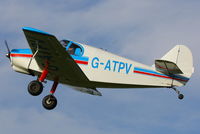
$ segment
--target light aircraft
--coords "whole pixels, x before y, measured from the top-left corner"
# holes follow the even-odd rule
[[[28,27],[22,27],[23,31],[28,42],[30,49],[14,49],[10,50],[6,41],[5,41],[8,51],[7,56],[10,60],[12,68],[17,72],[38,77],[37,79],[32,81],[28,84],[28,91],[31,95],[36,96],[40,95],[43,90],[43,84],[46,80],[50,80],[54,82],[50,91],[50,94],[43,98],[42,103],[44,107],[48,110],[54,109],[57,104],[57,100],[54,94],[59,83],[66,84],[79,91],[93,95],[101,96],[102,94],[96,88],[170,88],[175,90],[179,99],[183,99],[184,96],[175,88],[185,85],[189,80],[194,70],[192,53],[185,45],[177,45],[161,58],[155,60],[155,62],[152,66],[148,66],[113,54],[101,49],[69,40],[64,40],[58,41],[55,36],[46,32],[36,29]]]

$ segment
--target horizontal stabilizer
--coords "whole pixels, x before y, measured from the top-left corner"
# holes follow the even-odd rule
[[[193,57],[191,52],[189,48],[184,45],[176,45],[176,46],[166,53],[161,59],[155,60],[155,69],[160,72],[173,78],[171,86],[181,86],[186,84],[189,80],[191,76],[194,71],[193,62]]]
[[[177,65],[173,62],[165,60],[155,60],[155,66],[156,70],[165,74],[183,74],[183,73]]]

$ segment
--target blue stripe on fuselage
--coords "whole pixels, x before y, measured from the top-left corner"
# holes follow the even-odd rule
[[[75,60],[84,61],[88,61],[90,59],[87,57],[83,57],[71,55],[71,57]]]
[[[139,71],[148,73],[160,75],[164,76],[168,76],[167,75],[156,72],[152,70],[143,69],[141,68],[135,67],[134,69],[135,71]]]
[[[173,75],[166,75],[152,70],[144,69],[137,67],[136,68],[135,66],[134,71],[139,71],[147,73],[154,74],[162,76],[171,77],[171,78],[180,79],[186,81],[190,80],[189,79],[189,78],[183,76],[177,75],[171,74]]]
[[[32,51],[29,49],[14,49],[10,51],[12,52],[10,53],[21,54],[32,54]]]
[[[16,54],[32,54],[32,53],[31,49],[13,49],[11,52],[11,53]],[[89,61],[89,58],[87,57],[83,57],[71,55],[71,56],[74,60],[85,61]]]

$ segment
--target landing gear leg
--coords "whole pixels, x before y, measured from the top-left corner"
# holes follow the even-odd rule
[[[31,95],[36,96],[40,95],[41,94],[43,90],[43,86],[42,81],[43,83],[46,78],[48,73],[48,64],[47,64],[44,69],[41,75],[38,79],[38,80],[31,81],[28,86],[28,91]]]
[[[55,92],[58,84],[58,81],[54,81],[53,85],[50,91],[50,94],[44,97],[42,101],[42,104],[45,109],[50,110],[54,109],[55,108],[57,104],[57,100],[55,96],[54,95]]]
[[[184,95],[180,93],[180,91],[174,87],[171,88],[178,94],[178,97],[181,101],[184,97]]]

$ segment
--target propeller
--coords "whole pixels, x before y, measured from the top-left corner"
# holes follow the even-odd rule
[[[10,56],[11,52],[8,45],[7,41],[5,39],[5,45],[7,49],[8,53],[7,52],[6,57],[10,59]]]

